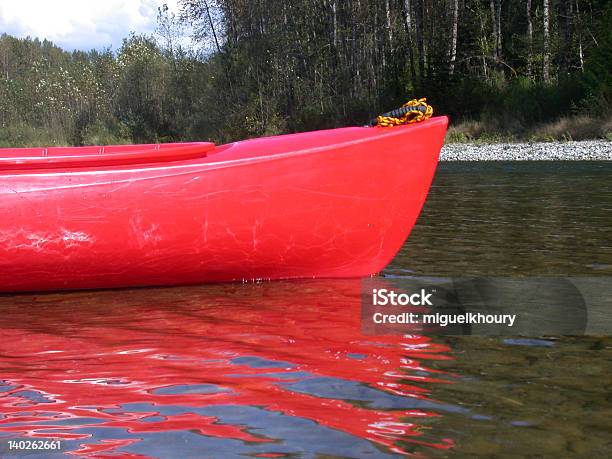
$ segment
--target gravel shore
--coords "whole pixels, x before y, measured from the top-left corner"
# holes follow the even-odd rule
[[[502,160],[506,161],[539,160],[612,160],[612,142],[604,140],[590,141],[552,142],[524,143],[475,144],[450,144],[443,147],[440,158],[441,161],[493,161]]]

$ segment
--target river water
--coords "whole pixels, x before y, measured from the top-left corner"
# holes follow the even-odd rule
[[[606,457],[611,447],[612,340],[607,337],[509,337],[363,336],[360,325],[360,280],[313,280],[305,281],[29,295],[0,295],[0,457],[242,458],[247,457],[366,458],[415,457]],[[610,276],[612,272],[612,162],[545,162],[539,163],[442,163],[420,219],[406,245],[384,273],[387,277],[450,276]],[[60,439],[60,450],[22,452],[11,448],[9,440]]]

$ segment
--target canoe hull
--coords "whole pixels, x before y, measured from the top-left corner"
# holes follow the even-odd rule
[[[433,177],[446,127],[446,118],[437,118],[417,126],[395,128],[405,132],[341,142],[330,148],[308,146],[292,152],[251,157],[241,150],[274,148],[275,138],[235,144],[234,153],[220,153],[217,160],[192,160],[169,165],[117,166],[99,170],[84,168],[72,171],[46,170],[2,173],[0,182],[0,292],[187,284],[262,279],[358,277],[377,273],[388,264],[405,241],[420,212]],[[292,136],[296,144],[300,136]]]

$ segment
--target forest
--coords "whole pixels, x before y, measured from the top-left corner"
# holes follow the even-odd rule
[[[0,35],[0,146],[74,145],[193,140],[229,141],[259,136],[361,124],[380,113],[397,107],[410,98],[426,96],[437,113],[451,116],[450,141],[612,139],[612,2],[605,0],[219,0],[180,0],[180,12],[173,13],[165,6],[159,8],[155,35],[129,35],[118,50],[66,51],[46,40]]]

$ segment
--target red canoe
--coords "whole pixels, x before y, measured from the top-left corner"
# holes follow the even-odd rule
[[[355,127],[256,139],[219,146],[207,143],[61,148],[0,149],[0,292],[20,291],[184,284],[262,279],[365,276],[381,271],[400,249],[418,217],[434,175],[447,124],[447,117],[436,117],[422,123],[391,128]]]

